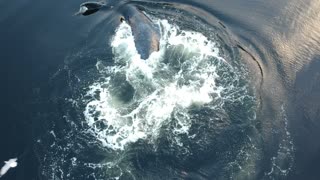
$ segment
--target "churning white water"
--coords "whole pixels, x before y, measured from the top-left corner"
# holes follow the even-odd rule
[[[113,50],[115,63],[111,66],[106,66],[101,62],[97,62],[96,66],[103,78],[98,80],[90,86],[87,92],[86,97],[90,99],[87,103],[84,113],[86,121],[97,138],[107,147],[116,150],[122,150],[129,144],[137,141],[141,139],[151,143],[159,137],[160,130],[171,121],[176,121],[176,127],[172,130],[175,135],[188,134],[191,125],[189,108],[194,107],[201,107],[218,101],[223,103],[225,91],[232,87],[225,87],[216,83],[216,79],[220,78],[217,72],[217,68],[222,64],[228,66],[227,62],[220,56],[216,43],[206,37],[202,33],[181,30],[176,26],[169,23],[165,20],[158,20],[157,23],[161,30],[160,52],[153,52],[147,60],[142,60],[136,50],[133,37],[130,26],[124,22],[119,26],[111,43]]]

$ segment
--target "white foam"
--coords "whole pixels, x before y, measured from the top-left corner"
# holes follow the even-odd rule
[[[278,150],[275,156],[271,157],[270,162],[271,160],[271,168],[269,172],[265,173],[270,179],[275,179],[274,177],[280,176],[285,177],[293,170],[294,162],[295,161],[294,156],[295,147],[294,146],[293,140],[290,134],[288,125],[288,121],[286,113],[285,107],[283,104],[281,107],[281,114],[283,117],[282,122],[283,120],[283,127],[278,128],[282,130],[283,130],[282,134],[282,138],[279,144],[278,149]],[[281,138],[281,135],[278,136]]]
[[[86,96],[92,99],[88,101],[84,113],[86,120],[92,131],[102,143],[105,146],[116,150],[123,149],[130,143],[135,142],[140,139],[145,139],[151,143],[159,137],[160,129],[174,119],[179,125],[173,130],[175,134],[187,134],[191,124],[188,109],[191,105],[201,106],[212,102],[220,97],[225,87],[217,87],[215,80],[219,77],[216,72],[216,66],[213,61],[220,61],[225,63],[224,59],[219,56],[219,50],[216,46],[216,43],[210,40],[200,33],[180,30],[179,27],[170,24],[165,20],[159,20],[158,23],[161,28],[160,51],[152,53],[148,60],[142,60],[136,50],[130,26],[124,22],[118,28],[111,44],[115,58],[115,65],[106,67],[99,62],[97,64],[97,69],[102,73],[105,78],[105,82],[96,82],[90,86]],[[134,91],[133,96],[129,102],[120,101],[123,97],[113,93],[123,90],[122,83],[132,87]],[[115,77],[124,76],[123,81],[114,81]],[[169,52],[178,54],[178,56],[164,56]],[[173,68],[172,64],[178,63],[177,67]],[[104,123],[103,128],[98,124]],[[177,137],[177,144],[181,143]]]

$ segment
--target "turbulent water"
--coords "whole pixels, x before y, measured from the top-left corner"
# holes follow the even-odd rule
[[[266,177],[285,177],[291,169],[293,161],[291,158],[293,149],[289,133],[284,125],[279,131],[285,131],[287,134],[279,145],[278,152],[272,157],[266,170],[255,169],[262,157],[262,141],[259,129],[259,112],[261,100],[256,90],[259,86],[252,88],[247,67],[243,65],[239,50],[227,43],[233,40],[221,39],[227,35],[221,27],[209,27],[193,19],[193,23],[199,24],[196,28],[187,26],[183,23],[178,23],[173,20],[149,15],[161,33],[160,52],[153,52],[147,60],[142,60],[136,50],[130,26],[125,21],[117,27],[109,41],[105,38],[105,46],[111,49],[111,56],[107,59],[95,59],[96,63],[84,71],[75,70],[74,66],[84,57],[94,59],[95,53],[85,52],[77,52],[66,60],[69,77],[70,94],[62,101],[64,111],[60,112],[70,130],[61,132],[60,128],[52,129],[49,134],[51,141],[39,139],[39,146],[50,147],[43,155],[42,173],[46,178],[73,179],[81,178],[90,179],[169,179],[176,178],[209,179],[216,178],[231,179],[236,178],[245,179],[257,176]],[[59,75],[54,75],[53,80],[59,79]],[[85,152],[91,148],[91,153]]]
[[[198,132],[188,133],[193,121],[202,121],[191,110],[196,109],[207,108],[209,114],[220,109],[221,117],[205,117],[214,121],[214,119],[222,119],[228,116],[222,106],[228,101],[244,103],[246,97],[250,99],[245,86],[239,83],[239,76],[232,74],[234,70],[220,55],[216,44],[197,32],[182,31],[175,27],[170,26],[167,21],[159,21],[159,26],[163,27],[160,52],[154,52],[148,60],[142,60],[136,51],[130,26],[126,24],[121,24],[111,44],[115,55],[115,66],[104,66],[102,61],[98,61],[96,65],[98,70],[104,79],[90,86],[85,98],[90,98],[84,113],[88,125],[94,128],[104,145],[114,150],[119,149],[123,150],[125,146],[140,139],[147,139],[152,142],[161,136],[161,128],[172,125],[173,144],[183,146],[180,135],[187,135],[188,139],[194,139]],[[99,127],[101,123],[104,127]]]
[[[35,179],[193,179],[295,179],[306,176],[309,169],[308,158],[317,157],[317,145],[306,140],[306,149],[311,155],[304,154],[304,138],[299,138],[303,131],[313,135],[317,124],[315,120],[319,113],[317,100],[318,65],[314,53],[320,48],[317,28],[304,18],[316,16],[319,20],[319,14],[315,11],[320,4],[310,0],[310,4],[303,6],[307,13],[298,13],[301,9],[289,2],[258,2],[248,1],[244,7],[235,1],[228,0],[224,2],[190,1],[183,2],[125,1],[116,2],[114,10],[99,12],[89,17],[80,17],[70,16],[70,20],[85,24],[85,29],[73,24],[69,34],[78,34],[73,38],[66,38],[65,46],[55,42],[54,37],[49,40],[51,46],[57,47],[56,51],[38,52],[65,60],[57,62],[51,73],[47,73],[43,66],[40,74],[48,74],[50,78],[44,78],[44,85],[32,88],[30,104],[32,139],[18,159],[18,166],[26,166],[26,155],[31,152],[36,156],[37,165]],[[141,59],[136,47],[130,25],[124,21],[120,21],[122,2],[138,8],[151,19],[155,29],[160,30],[160,47],[158,52],[153,52],[147,60]],[[32,52],[45,43],[43,37],[50,38],[46,33],[46,29],[39,29],[35,35],[38,43]],[[308,62],[314,63],[314,66],[302,66]],[[20,25],[17,21],[17,25],[8,26],[8,30]],[[60,28],[56,33],[63,37],[63,33]],[[295,47],[296,39],[302,43]],[[57,13],[51,16],[67,16]],[[313,94],[312,99],[305,94]],[[51,58],[51,64],[57,59]],[[310,28],[309,34],[304,32]]]

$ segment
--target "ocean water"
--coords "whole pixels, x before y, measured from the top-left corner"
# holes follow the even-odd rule
[[[193,1],[114,1],[115,9],[102,11],[87,17],[73,16],[82,1],[21,1],[0,2],[1,77],[1,111],[3,115],[0,128],[2,140],[0,151],[0,162],[18,156],[18,166],[7,173],[1,179],[176,179],[319,179],[320,144],[317,140],[320,126],[319,62],[320,36],[320,3],[316,0],[300,1],[273,0],[267,2],[259,0]],[[137,7],[150,18],[161,35],[159,52],[153,52],[147,60],[142,60],[136,48],[131,28],[128,23],[119,21],[124,4]]]

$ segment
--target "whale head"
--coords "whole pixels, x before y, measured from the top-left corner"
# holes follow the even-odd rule
[[[80,15],[87,16],[92,14],[95,13],[103,8],[110,8],[113,6],[109,6],[104,2],[85,2],[80,5],[80,9],[79,10],[75,15]]]

